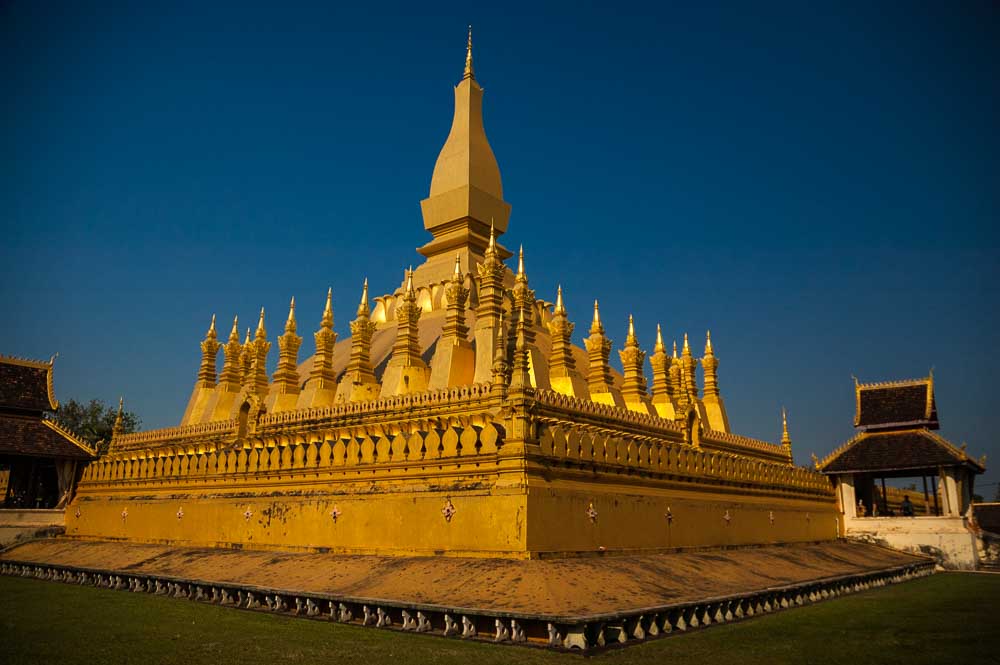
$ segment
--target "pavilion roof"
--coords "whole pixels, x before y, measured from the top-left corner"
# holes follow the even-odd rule
[[[54,395],[52,379],[53,361],[38,361],[4,356],[0,356],[0,411],[31,411],[39,412],[58,409],[58,403]]]
[[[85,442],[53,421],[37,417],[8,414],[0,414],[0,454],[39,457],[51,457],[77,459],[93,459],[97,457],[96,452]]]
[[[858,472],[890,472],[936,468],[942,466],[967,466],[977,473],[983,472],[984,466],[967,455],[964,449],[955,446],[939,435],[926,428],[913,428],[906,430],[871,432],[863,430],[832,453],[817,466],[820,471],[827,474],[836,474]]]
[[[920,426],[930,429],[938,429],[939,424],[933,387],[933,375],[924,378],[899,381],[863,384],[856,382],[856,409],[855,426],[864,430],[876,430]]]

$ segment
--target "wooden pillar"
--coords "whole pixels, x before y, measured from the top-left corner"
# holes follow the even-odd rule
[[[935,516],[940,516],[941,514],[939,503],[937,487],[937,483],[936,476],[931,476],[932,486],[932,490],[934,498],[934,511]]]
[[[922,478],[924,498],[925,502],[924,505],[924,509],[925,515],[930,515],[930,503],[928,495],[927,482],[926,475],[923,475]]]

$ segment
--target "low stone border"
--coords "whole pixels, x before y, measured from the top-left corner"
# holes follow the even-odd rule
[[[169,596],[251,610],[270,611],[360,625],[504,643],[543,645],[560,650],[591,650],[638,643],[645,640],[757,616],[934,574],[934,561],[920,561],[887,569],[821,579],[734,595],[602,615],[585,616],[517,615],[487,610],[400,603],[396,601],[345,597],[154,575],[5,560],[0,562],[0,574]]]

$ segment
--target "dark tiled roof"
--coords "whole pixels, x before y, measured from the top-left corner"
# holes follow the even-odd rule
[[[987,504],[973,504],[974,517],[979,526],[984,530],[996,534],[1000,534],[1000,503],[991,503]]]
[[[938,435],[924,428],[892,432],[863,432],[836,451],[821,464],[820,470],[825,473],[837,473],[899,470],[928,468],[966,464],[981,472],[982,468],[957,448]]]
[[[856,386],[857,408],[855,426],[865,429],[876,429],[893,426],[919,424],[924,425],[932,429],[937,429],[938,422],[932,382],[929,378],[915,381]]]
[[[57,405],[50,402],[49,375],[52,366],[47,363],[0,357],[0,409],[12,409],[34,411],[53,410]]]
[[[92,459],[96,457],[86,446],[72,435],[50,421],[24,416],[0,415],[0,454],[20,455],[42,457],[55,457],[81,459]]]

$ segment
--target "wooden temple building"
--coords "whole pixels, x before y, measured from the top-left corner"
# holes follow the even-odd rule
[[[96,458],[96,453],[89,445],[59,425],[48,416],[59,407],[53,388],[54,359],[47,362],[0,356],[0,491],[0,509],[43,510],[63,507],[71,498],[77,476],[86,463]]]
[[[975,567],[975,534],[968,524],[975,476],[984,471],[984,462],[976,460],[938,434],[939,422],[932,375],[922,379],[855,385],[857,434],[825,458],[817,467],[833,481],[844,517],[845,535],[879,540],[900,548],[930,550],[957,567]],[[918,490],[906,492],[886,485],[887,479],[919,479]],[[902,509],[900,499],[905,493],[910,507]]]

